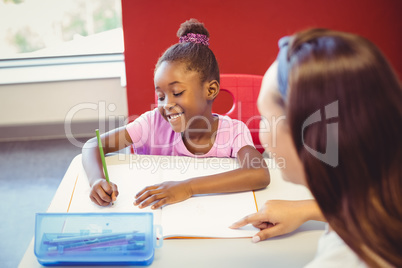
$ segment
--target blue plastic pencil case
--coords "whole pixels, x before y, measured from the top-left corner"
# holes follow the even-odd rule
[[[35,242],[34,251],[39,263],[46,266],[66,265],[150,265],[153,261],[155,248],[162,246],[162,237],[158,241],[155,234],[161,231],[159,226],[153,226],[153,213],[37,213],[35,227]]]

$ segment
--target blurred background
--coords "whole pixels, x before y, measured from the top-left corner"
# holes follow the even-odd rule
[[[72,159],[81,152],[81,146],[87,139],[95,134],[94,130],[99,127],[104,131],[124,121],[127,116],[127,104],[125,87],[124,44],[123,40],[121,0],[0,0],[0,187],[4,200],[0,207],[3,223],[0,229],[0,257],[1,267],[10,268],[17,267],[27,248],[34,234],[35,213],[46,211]]]

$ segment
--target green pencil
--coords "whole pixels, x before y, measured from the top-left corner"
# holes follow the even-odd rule
[[[99,129],[96,129],[95,131],[96,133],[98,144],[100,154],[103,168],[106,181],[110,184],[108,172],[105,159],[104,153],[100,136],[99,131]],[[113,201],[112,204],[113,206]]]

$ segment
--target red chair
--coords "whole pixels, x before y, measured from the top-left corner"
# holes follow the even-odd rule
[[[256,104],[262,81],[263,75],[233,74],[221,74],[220,79],[220,92],[215,100],[212,108],[214,113],[231,116],[231,118],[243,121],[249,127],[255,146],[262,154],[264,150],[259,139],[259,130],[260,116]]]
[[[213,106],[213,112],[222,115],[227,115],[234,119],[240,120],[244,122],[250,130],[253,141],[256,148],[259,152],[263,153],[264,151],[259,139],[259,130],[260,116],[256,104],[263,77],[262,75],[234,74],[221,74],[220,79],[220,92],[214,101]],[[157,95],[155,93],[155,103],[157,106],[158,99]]]

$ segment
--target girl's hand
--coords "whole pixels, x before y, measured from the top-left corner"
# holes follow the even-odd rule
[[[302,225],[305,222],[312,219],[323,220],[322,215],[315,201],[313,200],[287,201],[283,200],[268,200],[265,204],[258,212],[247,216],[230,226],[230,228],[235,229],[250,224],[261,230],[252,238],[252,242],[256,242],[280,235],[292,232]]]
[[[184,181],[177,182],[173,181],[169,181],[151,186],[146,187],[142,190],[135,196],[136,200],[135,199],[134,205],[138,205],[140,209],[143,208],[153,203],[154,203],[151,207],[151,209],[156,209],[166,204],[170,204],[175,203],[186,200],[192,196],[192,192],[188,182]]]
[[[119,193],[118,190],[117,185],[111,182],[110,181],[110,185],[105,179],[101,179],[96,180],[92,186],[90,194],[90,199],[96,204],[102,206],[106,206],[115,201]]]

